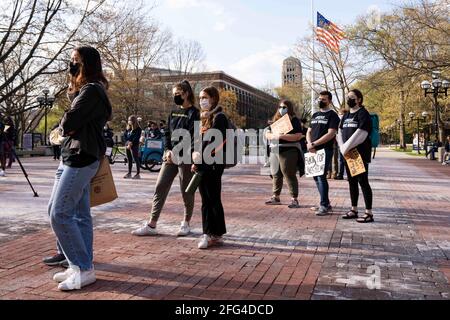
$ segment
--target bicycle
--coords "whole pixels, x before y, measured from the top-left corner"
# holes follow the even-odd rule
[[[108,157],[109,161],[110,164],[113,165],[116,163],[121,163],[126,164],[128,163],[127,156],[125,152],[121,150],[120,146],[121,144],[117,142],[115,142],[112,148],[111,153]]]

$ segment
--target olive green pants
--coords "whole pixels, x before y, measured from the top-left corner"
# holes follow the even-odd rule
[[[280,196],[283,186],[284,178],[286,178],[290,194],[293,198],[297,198],[299,193],[298,180],[296,175],[298,170],[298,161],[299,151],[296,149],[292,149],[285,151],[280,152],[276,149],[272,149],[270,156],[270,165],[271,173],[273,177],[273,195]]]

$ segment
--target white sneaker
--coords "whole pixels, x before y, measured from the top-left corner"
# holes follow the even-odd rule
[[[5,172],[4,171],[0,169],[0,177],[4,177],[5,176]]]
[[[146,223],[145,225],[137,229],[132,232],[132,235],[143,237],[144,236],[154,236],[158,235],[156,228],[152,228]]]
[[[80,273],[76,272],[71,274],[66,280],[62,282],[58,285],[58,289],[62,291],[66,291],[79,290],[84,287],[94,283],[95,282],[96,282],[95,270],[93,268],[92,270],[86,271],[81,271]]]
[[[198,244],[198,248],[201,249],[207,249],[210,243],[211,239],[209,235],[204,234]]]
[[[63,272],[56,273],[53,277],[53,280],[56,282],[60,283],[68,279],[72,274],[76,272],[76,270],[70,267]]]
[[[183,221],[185,222],[182,222],[179,230],[177,234],[177,236],[181,237],[189,235],[191,231],[189,224],[187,221]]]

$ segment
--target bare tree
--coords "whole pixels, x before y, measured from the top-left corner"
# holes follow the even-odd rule
[[[316,75],[314,84],[309,78],[304,80],[306,87],[313,88],[316,94],[323,90],[327,90],[333,93],[337,100],[339,107],[345,106],[345,98],[352,85],[361,77],[364,72],[361,62],[360,56],[350,47],[348,39],[341,40],[341,47],[339,53],[337,54],[327,47],[323,45],[317,45],[313,51],[311,37],[306,37],[299,41],[295,48],[296,55],[302,62],[303,70],[313,71],[312,57],[314,57],[315,64],[314,67]]]
[[[71,46],[79,29],[88,18],[103,4],[105,0],[79,0],[76,6],[69,1],[57,0],[5,0],[0,4],[0,9],[3,13],[0,22],[0,64],[2,65],[0,77],[0,105],[33,81],[39,81],[46,76],[59,73],[66,69],[66,64],[59,59]]]
[[[166,59],[166,64],[169,70],[173,71],[178,74],[182,74],[186,75],[190,73],[203,71],[205,68],[204,62],[205,60],[205,54],[201,45],[199,42],[193,40],[177,39],[172,45],[172,47]]]
[[[156,95],[152,87],[153,76],[160,73],[156,66],[163,64],[163,58],[167,55],[171,45],[172,36],[170,32],[164,29],[155,21],[150,18],[153,7],[145,7],[143,0],[131,3],[117,2],[113,5],[104,7],[96,13],[83,31],[85,40],[96,47],[101,53],[105,67],[111,81],[111,87],[110,94],[115,112],[115,122],[119,122],[132,114],[139,115],[146,115],[151,113],[153,108],[159,103],[160,97]]]

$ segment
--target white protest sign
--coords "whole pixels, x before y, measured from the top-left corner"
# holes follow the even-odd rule
[[[323,175],[325,172],[325,157],[326,159],[325,150],[323,149],[321,150],[320,150],[315,153],[306,153],[305,156],[305,173],[306,177],[315,177]]]

